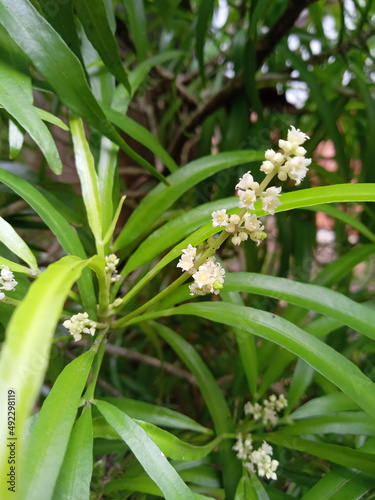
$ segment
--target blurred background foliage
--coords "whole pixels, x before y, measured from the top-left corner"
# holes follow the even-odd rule
[[[309,175],[300,187],[356,182],[375,182],[375,109],[374,92],[375,70],[375,9],[372,0],[231,0],[105,0],[106,14],[117,44],[103,48],[95,34],[95,24],[102,23],[99,14],[89,17],[90,9],[102,2],[35,0],[29,3],[48,21],[75,54],[97,101],[105,110],[112,109],[132,119],[123,123],[108,114],[134,152],[121,150],[117,160],[118,147],[97,132],[101,124],[87,118],[90,144],[98,165],[105,155],[112,156],[116,171],[113,199],[125,192],[127,196],[122,223],[158,180],[138,164],[133,152],[143,156],[161,175],[169,174],[164,162],[153,151],[143,129],[150,131],[172,158],[169,170],[206,155],[236,150],[277,148],[277,140],[284,137],[291,123],[310,135],[308,153],[313,159]],[[268,240],[258,247],[248,244],[235,251],[228,244],[220,253],[228,270],[257,272],[335,287],[361,303],[373,296],[375,211],[372,205],[347,205],[286,212],[267,219]],[[0,42],[11,62],[2,57],[2,64],[24,68],[24,78],[30,78],[34,105],[42,119],[51,122],[43,134],[51,134],[57,147],[55,173],[61,160],[63,167],[61,177],[50,172],[52,149],[46,147],[45,135],[32,134],[16,117],[4,96],[8,84],[0,71],[1,117],[0,148],[2,167],[33,182],[75,227],[88,254],[94,253],[93,241],[87,227],[67,129],[56,117],[65,123],[70,100],[45,71],[10,45],[5,30],[0,30]],[[162,345],[151,327],[143,323],[128,332],[125,341],[120,335],[112,340],[112,356],[106,361],[98,383],[102,394],[136,398],[172,407],[206,424],[210,419],[193,377],[181,366],[172,350]],[[199,351],[223,389],[232,410],[241,417],[240,405],[249,397],[244,370],[239,362],[236,344],[231,329],[188,316],[182,321],[169,321]],[[12,191],[0,185],[0,213],[38,253],[40,266],[45,266],[63,255],[60,246],[31,208]],[[158,221],[158,226],[196,206],[233,195],[238,177],[250,167],[246,165],[225,171],[198,184]],[[279,380],[276,391],[288,384],[296,368],[295,357],[263,340],[258,362],[262,379],[258,397]],[[328,326],[326,342],[358,364],[369,377],[374,376],[374,343],[343,326],[331,332]],[[282,472],[296,486],[287,493],[299,498],[328,467],[322,460],[307,461],[303,478],[296,454],[291,453]],[[306,324],[312,319],[299,309],[272,298],[228,293],[228,300],[279,313],[297,324]],[[296,369],[303,371],[305,398],[332,393],[338,389],[321,376],[300,367]],[[47,383],[52,383],[65,363],[81,349],[62,344],[53,347]],[[153,281],[128,308],[153,296],[177,275],[173,264]],[[93,485],[119,473],[116,454],[109,461],[96,462]],[[96,453],[114,453],[114,443],[96,439]],[[152,261],[132,275],[133,282],[143,276],[152,265]],[[5,327],[10,315],[1,307],[1,323]],[[76,78],[71,66],[60,78]],[[1,256],[12,258],[8,250],[0,243]],[[274,355],[279,357],[279,365],[268,363]],[[127,73],[118,67],[117,51]],[[57,46],[53,56],[58,60],[61,55]],[[250,166],[257,181],[257,165]],[[290,498],[273,493],[273,498]],[[118,443],[120,454],[126,446]]]

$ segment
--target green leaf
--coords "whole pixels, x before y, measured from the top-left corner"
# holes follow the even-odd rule
[[[138,142],[142,144],[163,162],[171,173],[179,169],[172,157],[167,152],[156,138],[144,127],[129,117],[118,112],[103,104],[101,105],[110,121]]]
[[[109,397],[100,399],[112,404],[124,412],[130,417],[136,419],[145,421],[161,427],[168,427],[183,430],[189,430],[209,435],[212,434],[212,430],[205,427],[194,421],[194,420],[187,416],[165,407],[127,398],[119,398]]]
[[[68,46],[81,61],[82,59],[80,48],[80,41],[77,33],[75,20],[73,12],[73,0],[39,0],[39,3],[50,25],[57,31]]]
[[[225,287],[227,291],[235,291],[253,293],[267,296],[293,303],[305,308],[311,310],[327,315],[336,319],[365,335],[375,340],[375,333],[373,325],[375,324],[375,311],[361,304],[355,302],[344,295],[334,291],[317,285],[300,283],[283,278],[261,275],[254,273],[244,273],[240,272],[227,274],[225,281]]]
[[[76,233],[61,214],[53,205],[46,200],[42,194],[27,181],[5,170],[0,169],[0,181],[7,185],[27,202],[43,220],[57,238],[62,247],[67,254],[73,254],[84,259],[87,257],[80,241]],[[83,303],[86,310],[92,319],[96,320],[96,298],[89,269],[84,269],[78,283],[82,296]]]
[[[146,431],[149,436],[165,455],[173,460],[188,461],[199,460],[206,457],[222,440],[223,436],[219,436],[208,443],[204,445],[197,446],[183,441],[178,438],[173,434],[162,429],[148,422],[142,421],[137,419],[135,422]],[[101,417],[94,419],[94,438],[116,439],[120,438],[119,434]]]
[[[23,480],[20,486],[20,500],[26,500],[55,500],[54,493],[55,484],[67,450],[71,431],[75,420],[78,407],[91,367],[94,356],[94,351],[90,350],[77,358],[66,366],[57,379],[41,409],[27,441],[27,446],[23,458]],[[70,467],[77,467],[76,455]],[[80,445],[86,444],[82,435]],[[62,473],[67,474],[66,468]],[[69,455],[72,450],[68,450]]]
[[[97,401],[96,406],[111,426],[115,429],[132,451],[147,473],[159,487],[163,493],[166,500],[193,500],[194,496],[192,493],[163,455],[160,450],[148,436],[146,432],[129,417],[124,413],[114,406],[102,401]]]
[[[82,121],[78,116],[70,115],[70,127],[72,135],[76,166],[80,180],[83,200],[85,205],[89,224],[96,241],[97,245],[102,243],[102,211],[99,192],[98,178],[95,169],[93,157],[86,139]]]
[[[9,122],[8,134],[9,136],[9,159],[13,159],[18,156],[22,148],[24,139],[24,134],[13,120],[10,117]]]
[[[258,435],[259,439],[267,439],[267,442],[291,449],[303,452],[347,467],[357,469],[373,476],[375,475],[375,455],[357,450],[344,446],[334,444],[322,443],[293,436],[285,436],[275,432]]]
[[[36,271],[38,267],[36,259],[32,252],[28,246],[24,241],[16,232],[10,224],[1,217],[0,218],[0,241],[6,246],[17,256],[28,264],[32,271]]]
[[[200,74],[203,81],[205,81],[204,53],[204,47],[208,29],[211,23],[213,14],[214,4],[214,0],[201,0],[199,4],[197,15],[196,30],[195,37],[196,35],[196,44],[195,46],[197,59],[198,59]]]
[[[250,474],[250,478],[244,475],[240,480],[237,487],[236,494],[234,500],[270,500],[269,497],[262,484],[256,475],[257,474]]]
[[[194,375],[214,423],[215,429],[217,435],[234,432],[234,426],[229,409],[221,391],[211,373],[195,349],[191,345],[178,335],[171,329],[164,325],[157,323],[152,323],[157,332],[173,349]],[[231,443],[225,441],[220,444],[220,458],[223,469],[223,476],[226,492],[228,497],[233,496],[240,473],[240,463],[231,450]]]
[[[239,152],[223,153],[212,156],[202,158],[191,162],[169,176],[168,177],[169,186],[165,186],[159,185],[155,188],[144,198],[130,217],[127,223],[114,244],[114,249],[117,250],[131,243],[139,237],[146,233],[152,225],[163,213],[167,209],[185,192],[202,180],[222,170],[227,169],[233,166],[248,162],[261,160],[264,156],[264,152],[254,151],[237,151]]]
[[[221,302],[206,302],[197,304],[187,304],[168,310],[144,315],[141,319],[150,319],[159,316],[168,316],[182,314],[190,314],[228,325],[259,336],[278,344],[304,360],[325,377],[338,387],[364,410],[371,415],[375,417],[375,387],[371,380],[362,373],[359,368],[333,349],[293,324],[274,314],[247,307]],[[140,318],[133,320],[139,322]]]
[[[45,121],[57,126],[63,130],[68,131],[69,131],[69,127],[60,119],[52,114],[42,109],[35,107],[39,117],[44,121]]]
[[[69,499],[80,500],[87,500],[90,495],[90,487],[93,465],[93,429],[91,411],[91,405],[87,405],[83,410],[81,415],[73,427],[64,459],[53,494],[53,500],[65,500]]]
[[[282,428],[278,431],[281,434],[296,435],[300,436],[304,435],[336,433],[336,434],[369,435],[375,435],[375,423],[374,419],[365,413],[357,411],[353,412],[345,412],[337,413],[333,415],[316,417],[299,420],[299,421]]]
[[[88,38],[101,57],[104,63],[117,80],[130,90],[129,82],[121,61],[118,45],[112,31],[108,21],[106,9],[103,0],[74,0],[76,11]]]
[[[30,276],[34,276],[33,272],[28,268],[0,256],[0,266],[5,265],[9,267],[13,272],[15,272],[28,275]]]
[[[136,50],[137,56],[138,61],[144,61],[147,57],[147,32],[148,34],[147,26],[146,13],[145,13],[143,0],[128,0],[124,5],[128,14],[129,30],[132,36]]]
[[[166,179],[151,165],[130,148],[117,132],[106,116],[89,88],[83,68],[80,62],[63,40],[49,24],[27,0],[19,0],[15,3],[11,0],[3,0],[0,4],[0,18],[1,22],[11,37],[30,59],[38,70],[52,87],[62,102],[74,112],[115,143],[119,145],[122,150],[164,183]]]
[[[52,170],[57,174],[61,173],[62,165],[55,143],[47,127],[42,121],[33,105],[33,98],[31,82],[29,74],[27,61],[23,54],[4,29],[0,26],[0,49],[2,55],[0,61],[0,103],[15,120],[25,129],[40,148]],[[13,146],[11,152],[11,157],[15,156],[19,147],[19,142],[17,146]],[[11,125],[11,132],[14,137],[14,126]]]
[[[0,357],[0,387],[2,394],[6,394],[9,389],[15,390],[17,405],[17,430],[20,443],[24,432],[25,422],[39,393],[48,364],[51,341],[67,295],[72,286],[88,263],[76,257],[71,256],[63,258],[49,267],[44,273],[38,276],[35,282],[31,285],[25,298],[15,311],[7,330],[5,342]],[[7,416],[6,397],[0,399],[0,431],[2,435],[2,441],[6,441],[7,433],[5,423]],[[0,453],[1,470],[4,471],[5,447]],[[5,482],[2,482],[0,488],[6,488]],[[65,396],[61,400],[63,405],[65,400]],[[35,448],[40,448],[40,442]],[[0,489],[0,494],[5,491]],[[21,481],[20,486],[25,483]]]
[[[358,410],[359,408],[357,404],[352,401],[346,394],[340,392],[329,394],[316,398],[312,399],[300,407],[289,416],[294,420],[309,418],[316,416],[323,416],[328,414],[326,413],[333,413],[351,410]]]

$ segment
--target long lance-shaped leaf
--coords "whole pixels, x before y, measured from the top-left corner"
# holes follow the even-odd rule
[[[253,161],[260,161],[263,157],[265,153],[258,151],[236,151],[238,152],[223,153],[213,156],[205,157],[190,163],[172,174],[168,178],[169,186],[165,186],[159,185],[150,192],[142,201],[137,208],[132,214],[124,228],[115,242],[114,248],[119,249],[132,242],[147,231],[166,209],[168,209],[180,196],[202,180],[216,173],[236,165]]]
[[[30,435],[27,440],[26,449],[21,462],[22,482],[20,486],[20,500],[56,500],[54,493],[55,483],[64,460],[64,456],[68,446],[70,435],[76,416],[81,397],[89,374],[94,356],[94,350],[90,350],[77,358],[64,368],[52,388],[39,413]],[[80,446],[91,446],[87,441],[83,441],[85,432],[84,430],[80,440]],[[73,467],[78,467],[76,454],[73,458],[70,454]],[[93,460],[90,452],[85,450],[86,458]],[[75,499],[81,498],[78,490]],[[87,422],[87,431],[91,422]],[[89,473],[93,470],[91,465]],[[81,471],[83,474],[88,471]],[[68,495],[63,498],[70,498]],[[75,477],[71,475],[71,480]]]
[[[11,37],[29,58],[51,86],[64,104],[107,137],[120,146],[122,150],[161,181],[165,183],[165,178],[151,165],[130,148],[117,132],[106,116],[89,88],[83,68],[79,60],[49,23],[43,18],[28,0],[3,0],[0,4],[0,21]]]
[[[15,120],[25,129],[40,148],[52,170],[57,174],[61,173],[62,167],[62,163],[54,141],[48,129],[39,116],[37,111],[33,105],[33,98],[31,80],[28,70],[28,63],[23,53],[8,34],[2,26],[0,26],[0,48],[1,52],[0,67],[0,103]]]
[[[238,198],[233,197],[222,200],[222,205],[218,201],[207,203],[190,211],[171,221],[155,231],[136,249],[127,262],[123,274],[127,274],[137,267],[147,262],[210,220],[212,211],[225,207],[228,211],[235,210],[238,205]],[[325,203],[375,201],[375,184],[342,184],[338,186],[327,186],[316,188],[311,188],[283,194],[280,198],[282,203],[275,212],[283,212],[298,208],[304,208]],[[213,228],[211,224],[207,224],[204,229],[198,229],[202,234],[202,241],[216,233],[218,228]],[[257,202],[255,212],[258,216],[266,215]]]
[[[127,444],[143,467],[147,473],[161,489],[164,495],[166,500],[194,500],[194,496],[175,470],[169,463],[167,459],[162,455],[160,450],[143,429],[124,413],[114,406],[102,401],[97,401],[96,406],[108,422],[117,432]]]
[[[35,257],[32,252],[28,246],[24,241],[16,232],[10,224],[1,217],[0,218],[0,241],[12,251],[16,255],[21,259],[27,263],[32,270],[37,270],[38,268],[37,262]]]
[[[146,314],[140,318],[129,321],[129,324],[162,316],[169,316],[181,314],[190,314],[235,327],[267,339],[283,347],[304,360],[325,377],[338,387],[364,410],[371,415],[375,417],[375,384],[360,371],[358,367],[332,348],[293,324],[274,314],[248,307],[216,302],[207,302],[196,304],[188,304],[164,311]]]
[[[107,17],[106,9],[103,0],[74,0],[76,11],[88,38],[101,57],[104,63],[117,80],[121,83],[130,91],[129,82],[121,61],[117,42],[111,30]]]
[[[80,240],[75,232],[66,220],[54,206],[35,188],[27,181],[5,170],[0,169],[0,181],[7,185],[27,202],[43,220],[57,238],[62,247],[66,253],[75,255],[84,259],[87,257]],[[82,300],[86,310],[92,319],[96,319],[96,298],[89,269],[84,269],[78,283],[82,296]]]
[[[94,164],[94,160],[85,136],[82,120],[73,114],[70,118],[70,128],[72,134],[76,165],[77,170],[80,180],[83,200],[84,202],[90,227],[97,243],[102,243],[103,234],[102,233],[102,210],[99,192],[98,178],[96,172]]]
[[[283,278],[261,275],[254,273],[231,273],[226,276],[225,287],[227,291],[233,291],[253,293],[267,296],[293,303],[307,309],[315,311],[332,317],[371,338],[375,340],[375,333],[374,329],[375,319],[375,311],[361,304],[357,303],[340,293],[321,286],[309,284],[304,284]]]
[[[57,482],[53,494],[53,500],[65,500],[69,499],[80,500],[87,500],[90,495],[90,485],[93,467],[93,427],[91,405],[89,405],[84,408],[80,417],[75,424],[71,433],[67,449]]]
[[[216,382],[212,374],[195,349],[186,341],[165,325],[154,323],[154,326],[159,335],[169,344],[194,375],[214,423],[216,433],[219,435],[234,431],[234,428],[229,409],[221,391]],[[223,441],[220,446],[220,458],[223,469],[223,476],[226,493],[228,498],[232,498],[240,475],[240,469],[238,460],[234,457],[230,442]]]
[[[5,443],[8,437],[6,422],[7,424],[8,407],[6,403],[6,395],[10,389],[15,392],[17,416],[16,421],[16,427],[18,443],[22,443],[22,438],[26,419],[39,392],[48,364],[51,341],[67,295],[73,284],[80,275],[87,262],[77,257],[67,256],[52,265],[31,285],[25,298],[15,311],[9,325],[0,358],[0,386],[1,392],[4,396],[0,399],[0,425],[1,441]],[[6,446],[0,452],[0,469],[5,476]],[[6,482],[2,481],[0,488],[1,498],[6,492]]]

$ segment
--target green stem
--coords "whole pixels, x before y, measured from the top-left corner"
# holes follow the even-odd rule
[[[96,353],[95,360],[94,358],[93,366],[89,383],[85,393],[83,396],[83,400],[88,401],[92,401],[94,398],[94,394],[96,386],[97,381],[99,374],[105,350],[106,343],[105,336],[108,330],[108,328],[99,334],[94,343],[90,349]]]

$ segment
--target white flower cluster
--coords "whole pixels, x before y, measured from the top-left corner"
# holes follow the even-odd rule
[[[260,169],[264,174],[278,175],[279,179],[283,181],[289,177],[298,185],[306,175],[307,167],[311,163],[311,159],[305,159],[306,150],[301,146],[309,137],[298,129],[292,126],[287,135],[287,140],[279,140],[279,147],[284,150],[284,154],[270,149],[266,151],[265,158]],[[225,209],[212,212],[212,222],[214,227],[224,227],[225,231],[234,235],[231,240],[234,245],[238,245],[249,238],[258,244],[267,236],[264,231],[264,227],[255,214],[251,215],[247,213],[241,218],[238,214],[228,215]],[[261,200],[263,211],[273,215],[280,204],[279,198],[282,188],[273,186],[263,189],[254,179],[249,170],[239,180],[236,186],[238,193],[240,207],[255,210],[254,202]]]
[[[250,214],[246,212],[242,220],[238,214],[231,214],[233,215],[226,214],[226,209],[221,209],[212,213],[212,221],[214,228],[219,226],[224,227],[225,231],[234,235],[231,240],[234,245],[240,245],[242,241],[246,241],[250,236],[250,239],[258,244],[266,237],[266,233],[264,231],[264,226],[260,221],[255,214],[250,215]]]
[[[190,289],[191,295],[204,295],[208,293],[218,294],[223,287],[225,271],[221,264],[215,261],[215,257],[213,256],[209,257],[205,262],[196,269],[195,267],[195,261],[197,257],[197,249],[190,244],[189,244],[187,248],[182,250],[182,255],[177,265],[179,267],[184,271],[191,273],[194,281],[189,287]]]
[[[119,258],[114,254],[110,254],[109,256],[105,256],[105,260],[106,264],[105,269],[106,272],[111,275],[111,282],[115,282],[119,280],[120,278],[117,271],[116,267],[119,263]]]
[[[8,266],[2,264],[2,268],[0,272],[0,290],[10,291],[14,290],[18,283],[14,278],[14,274],[13,273]],[[0,300],[3,300],[5,298],[5,294],[2,292],[0,292]]]
[[[256,472],[260,477],[264,477],[275,480],[277,479],[276,472],[279,462],[276,460],[272,459],[273,449],[268,443],[264,442],[260,448],[256,450],[253,449],[253,442],[251,434],[247,434],[244,438],[241,433],[237,433],[237,441],[233,447],[233,450],[237,451],[237,458],[241,459],[244,463],[243,464],[249,472]]]
[[[63,322],[63,326],[68,329],[70,334],[74,337],[74,341],[78,341],[82,339],[82,333],[88,334],[92,336],[94,335],[96,330],[97,324],[95,321],[90,320],[87,312],[83,312],[85,313],[80,313],[73,315],[70,319]]]
[[[248,402],[244,405],[244,409],[245,415],[252,415],[254,421],[261,420],[264,425],[268,425],[275,426],[278,421],[278,417],[277,412],[279,412],[289,405],[288,404],[287,400],[283,394],[281,394],[277,397],[276,395],[272,395],[267,399],[263,400],[263,406],[258,403],[253,404]]]
[[[306,175],[308,169],[307,168],[311,163],[311,159],[305,158],[306,150],[301,146],[310,137],[293,126],[290,127],[292,128],[288,131],[287,140],[280,139],[278,144],[281,149],[283,149],[284,153],[276,152],[272,149],[268,149],[265,154],[266,159],[262,164],[260,170],[266,174],[276,172],[280,181],[285,181],[288,177],[295,181],[296,185],[299,185]]]

